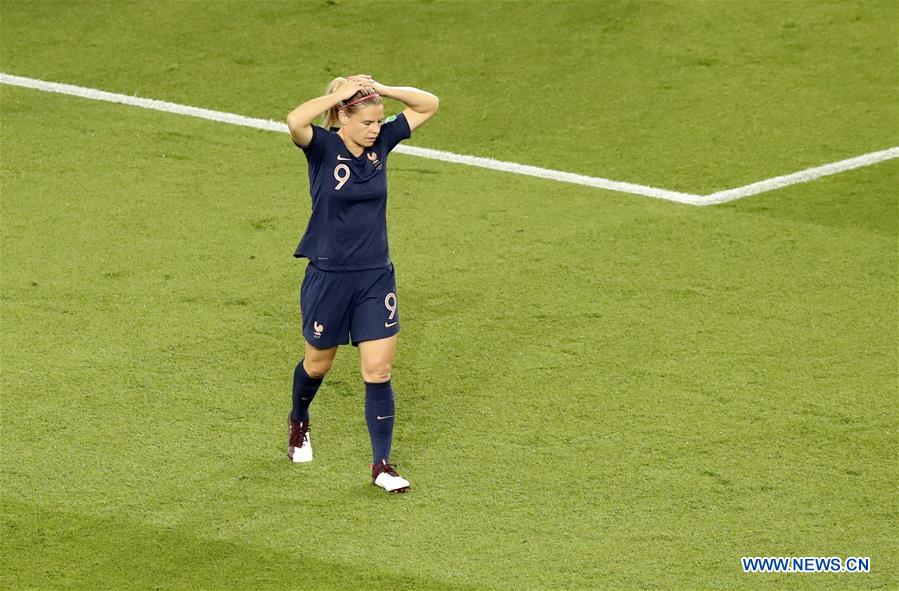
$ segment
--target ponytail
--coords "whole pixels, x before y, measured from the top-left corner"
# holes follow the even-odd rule
[[[324,114],[324,128],[329,129],[339,122],[338,116],[339,104],[327,110]],[[329,83],[326,89],[326,95],[333,93],[336,89],[346,81],[346,79],[342,77],[337,77]]]

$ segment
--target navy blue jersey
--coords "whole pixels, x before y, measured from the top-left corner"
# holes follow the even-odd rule
[[[302,148],[307,158],[312,206],[312,213],[304,235],[293,256],[307,258],[319,269],[330,271],[354,271],[386,267],[391,264],[388,245],[386,217],[387,183],[387,158],[390,151],[401,141],[411,136],[411,131],[404,114],[399,115],[382,124],[378,139],[358,157],[353,156],[338,133],[313,125],[313,136],[309,146]]]

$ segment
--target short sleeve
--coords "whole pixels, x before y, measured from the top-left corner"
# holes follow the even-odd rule
[[[313,134],[310,142],[308,146],[304,147],[294,142],[294,144],[304,152],[309,162],[317,161],[324,155],[326,146],[325,135],[327,132],[322,128],[316,125],[312,125]]]
[[[411,137],[411,130],[407,120],[404,114],[400,113],[399,115],[389,117],[382,125],[379,138],[387,153],[391,151],[402,141]]]

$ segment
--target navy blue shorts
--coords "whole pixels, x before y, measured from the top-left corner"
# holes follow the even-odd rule
[[[400,328],[396,292],[395,272],[393,266],[373,270],[338,272],[320,270],[310,263],[307,267],[300,293],[300,302],[303,325],[303,337],[316,348],[329,348],[351,342],[355,347],[360,342],[390,337],[398,333]]]

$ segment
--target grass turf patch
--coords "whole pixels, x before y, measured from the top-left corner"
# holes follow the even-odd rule
[[[416,490],[406,498],[388,498],[371,486],[356,353],[343,349],[313,409],[316,462],[300,469],[283,458],[290,372],[302,349],[296,297],[303,266],[289,257],[309,214],[304,160],[284,136],[2,86],[2,387],[3,586],[14,588],[293,588],[302,577],[314,587],[364,588],[381,579],[387,586],[425,588],[889,588],[896,585],[895,439],[896,341],[896,162],[891,162],[717,207],[695,208],[395,155],[391,160],[390,226],[404,326],[394,375],[400,404],[395,456]],[[459,85],[458,67],[421,69],[418,84],[443,96],[443,112],[416,136],[429,145],[547,165],[692,190],[728,186],[874,148],[895,137],[879,73],[890,56],[874,50],[890,31],[891,5],[786,6],[777,16],[748,3],[750,27],[726,4],[699,15],[679,4],[583,6],[572,37],[557,34],[559,62],[538,59],[506,83],[499,63],[483,62],[480,89],[517,107],[483,116],[483,96]],[[119,28],[101,26],[109,5],[75,4],[51,12],[46,5],[4,3],[3,71],[276,118],[319,88],[332,72],[358,67],[410,82],[406,51],[452,63],[439,36],[395,54],[313,61],[341,32],[304,5],[212,5],[201,26],[196,3],[120,7],[112,16]],[[706,24],[756,40],[778,38],[768,25],[782,18],[789,37],[757,46],[757,84],[738,85],[730,46],[705,47],[720,61],[679,69],[635,43],[674,11],[681,15],[659,37],[670,41]],[[871,555],[870,575],[742,575],[741,555]],[[555,62],[562,82],[577,80],[571,45],[601,18],[615,27],[599,38],[621,58],[578,62],[586,72],[609,77],[600,101],[593,84],[555,84],[543,94],[531,92]],[[580,128],[567,134],[532,133],[509,112],[550,114],[556,101],[589,106],[585,116],[612,131],[601,143]],[[410,6],[420,25],[439,15],[447,31],[464,35],[453,49],[460,65],[478,57],[464,36],[485,31],[471,7],[435,3]],[[481,38],[486,49],[502,55],[529,15],[559,28],[559,3],[508,8],[509,25]],[[648,90],[668,70],[682,99]],[[734,134],[735,122],[756,119],[767,137]],[[312,30],[313,45],[281,42],[296,30]],[[400,34],[408,24],[379,15],[387,23],[375,35]],[[244,32],[225,41],[220,34],[237,14]],[[669,50],[679,55],[697,51],[688,36]],[[696,129],[686,108],[695,104],[708,128]],[[814,112],[841,112],[809,128]],[[834,57],[820,63],[819,33]],[[722,157],[720,167],[705,164],[712,148]],[[668,125],[647,141],[651,121]],[[822,74],[817,89],[800,71]],[[342,14],[371,14],[355,3]],[[722,100],[702,100],[723,87]]]
[[[3,246],[3,479],[11,515],[3,582],[11,586],[115,583],[126,568],[135,587],[201,583],[221,560],[247,552],[241,564],[205,580],[208,587],[288,586],[305,563],[324,587],[365,586],[370,571],[421,584],[497,588],[663,586],[837,585],[839,579],[747,578],[737,569],[742,555],[851,552],[873,556],[875,570],[865,581],[886,585],[895,569],[887,525],[895,518],[887,485],[894,410],[882,395],[895,384],[894,236],[866,228],[760,215],[742,204],[699,209],[481,171],[396,157],[390,220],[405,325],[395,379],[401,405],[395,455],[417,489],[407,500],[385,498],[368,483],[361,389],[353,350],[344,350],[313,409],[317,461],[305,471],[282,458],[290,369],[301,349],[296,294],[302,267],[289,256],[306,210],[302,159],[285,137],[157,114],[17,90],[4,90],[4,101],[18,116],[4,127],[4,155]],[[784,202],[816,212],[851,175],[857,190],[889,200],[894,163],[789,189]],[[159,561],[138,569],[121,533],[135,526],[146,546],[157,537],[183,573],[163,576]],[[25,563],[35,522],[56,542],[40,563]],[[48,110],[66,116],[55,137],[65,152],[32,134]],[[383,571],[375,547],[390,539],[392,569]],[[96,567],[71,573],[69,546]],[[303,538],[302,559],[289,560],[283,544]],[[195,558],[197,540],[214,542],[208,557]],[[96,543],[79,529],[107,531]],[[341,565],[353,565],[344,577],[328,578]],[[82,527],[60,530],[68,514]],[[46,453],[49,426],[55,453]]]
[[[280,120],[298,103],[318,95],[335,75],[366,71],[387,84],[408,84],[431,90],[442,98],[443,110],[413,140],[420,145],[696,193],[707,193],[896,145],[895,110],[884,106],[899,104],[899,91],[894,83],[897,3],[782,3],[774,10],[768,2],[685,3],[499,2],[385,2],[227,3],[171,1],[145,4],[72,3],[61,6],[28,2],[4,2],[2,72]],[[364,51],[350,51],[361,31],[364,26]]]

